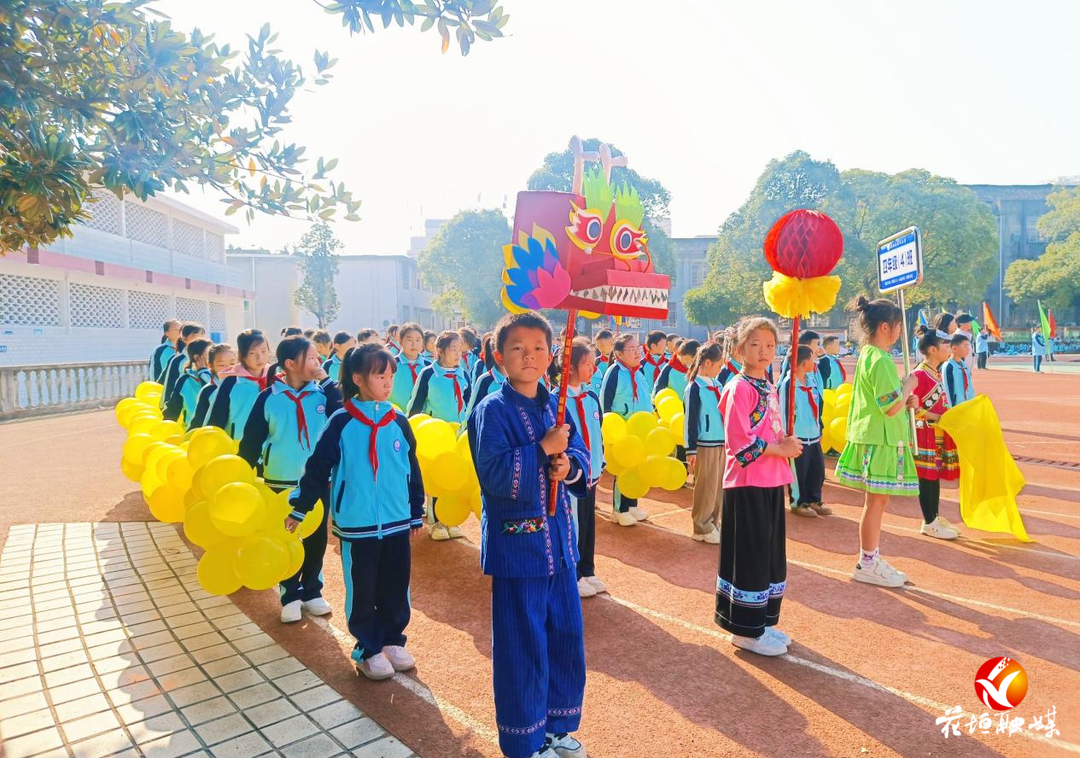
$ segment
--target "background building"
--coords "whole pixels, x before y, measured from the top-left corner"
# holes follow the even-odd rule
[[[144,203],[129,196],[122,201],[110,192],[96,192],[97,201],[87,206],[92,218],[73,227],[73,238],[60,239],[46,248],[18,251],[0,257],[0,367],[146,360],[160,340],[163,321],[172,318],[203,323],[213,339],[230,339],[242,328],[244,302],[254,296],[226,266],[224,235],[237,233],[237,228],[167,197],[155,197]]]
[[[693,325],[688,322],[683,301],[687,291],[699,286],[703,283],[708,271],[707,250],[719,238],[714,235],[700,235],[695,237],[676,237],[671,239],[675,270],[671,277],[671,288],[669,302],[669,314],[667,320],[642,320],[639,331],[644,332],[657,329],[700,340],[707,338],[708,334],[706,326]]]
[[[438,331],[446,327],[446,320],[432,309],[431,301],[435,293],[422,287],[415,258],[404,255],[340,255],[335,288],[341,306],[337,318],[327,327],[331,332],[343,330],[353,333],[366,326],[381,329],[390,324],[416,320],[423,328]],[[298,256],[270,253],[266,251],[230,250],[227,254],[227,266],[242,282],[244,287],[258,293],[248,304],[243,316],[245,327],[258,327],[275,336],[286,326],[316,327],[318,323],[313,314],[296,307],[293,295],[303,280]]]

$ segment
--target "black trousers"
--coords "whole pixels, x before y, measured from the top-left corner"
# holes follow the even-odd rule
[[[986,369],[987,367],[988,353],[982,352],[977,354],[977,367],[980,369]]]
[[[822,502],[822,488],[825,477],[825,466],[824,457],[819,440],[811,443],[804,441],[801,455],[794,459],[794,463],[799,489],[798,507]]]
[[[715,609],[715,620],[718,625],[736,635],[757,638],[764,633],[765,627],[777,625],[782,601],[786,588],[786,532],[784,487],[746,487],[725,488],[720,529],[719,564]]]
[[[404,646],[406,642],[404,631],[411,617],[409,590],[411,559],[410,532],[407,530],[381,539],[371,538],[341,541],[343,573],[346,584],[346,610],[349,631],[357,641],[356,648],[361,651],[364,660],[379,653],[387,645]]]
[[[637,499],[628,498],[622,495],[617,486],[617,477],[615,477],[613,484],[613,510],[617,513],[623,513],[628,512],[629,508],[637,506]]]
[[[281,592],[281,602],[283,606],[296,600],[307,601],[320,597],[323,586],[322,572],[324,557],[328,541],[329,495],[322,497],[324,510],[322,522],[312,534],[302,540],[304,548],[304,561],[300,570],[293,576],[280,582]],[[282,489],[276,489],[279,493]]]
[[[577,579],[595,575],[594,561],[595,547],[595,512],[596,486],[590,488],[586,497],[576,500],[578,532],[578,540],[579,560],[577,566]]]
[[[940,480],[931,480],[919,478],[918,482],[919,488],[919,502],[925,524],[930,524],[938,517],[939,513],[940,491]]]

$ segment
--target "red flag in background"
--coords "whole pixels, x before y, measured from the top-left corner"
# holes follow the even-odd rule
[[[995,318],[992,313],[988,304],[984,300],[983,305],[984,327],[1000,342],[1004,341]]]
[[[1052,309],[1048,308],[1047,311],[1049,325],[1050,337],[1055,339],[1057,338],[1056,327],[1056,321],[1052,312]]]

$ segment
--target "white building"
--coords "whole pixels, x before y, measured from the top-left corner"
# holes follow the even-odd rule
[[[343,255],[338,257],[339,269],[335,282],[335,290],[341,306],[337,317],[327,328],[331,333],[342,330],[354,333],[363,328],[383,329],[392,323],[418,322],[423,328],[438,331],[446,327],[446,320],[431,307],[435,293],[422,287],[415,259],[405,255]],[[244,326],[261,328],[270,335],[277,335],[285,326],[296,325],[306,328],[318,326],[314,315],[296,306],[293,295],[304,279],[299,266],[300,257],[259,251],[233,250],[226,253],[229,269],[240,278],[243,287],[256,293],[244,315]]]
[[[232,340],[243,325],[244,302],[253,298],[253,292],[243,290],[242,279],[225,266],[224,235],[237,233],[237,228],[164,196],[144,202],[129,197],[121,201],[109,192],[100,192],[97,202],[87,206],[92,218],[73,227],[74,238],[61,239],[45,248],[19,251],[0,257],[0,366],[20,366],[146,360],[160,340],[163,322],[172,318],[203,323],[214,340]]]

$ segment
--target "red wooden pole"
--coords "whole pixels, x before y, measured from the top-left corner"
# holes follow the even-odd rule
[[[785,400],[786,406],[787,432],[789,436],[794,434],[794,423],[796,399],[796,386],[795,371],[798,355],[798,340],[800,328],[801,316],[796,315],[793,320],[792,325],[791,346],[789,352],[789,386],[787,396]]]
[[[568,310],[562,355],[563,363],[556,418],[556,426],[564,425],[573,343],[575,335],[576,317],[577,313],[575,309]],[[557,504],[558,482],[550,482],[548,516],[554,516]]]

